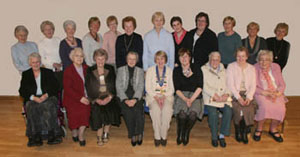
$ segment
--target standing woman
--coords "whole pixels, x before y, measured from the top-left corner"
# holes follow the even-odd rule
[[[238,142],[242,142],[247,145],[248,141],[247,134],[250,127],[254,124],[255,106],[256,108],[253,98],[256,88],[256,74],[254,66],[246,62],[249,56],[248,49],[244,47],[241,47],[236,50],[235,57],[236,55],[236,61],[228,65],[227,72],[227,85],[230,91],[232,92],[233,96],[232,107],[233,105],[233,119],[235,127],[235,137]]]
[[[13,61],[13,63],[20,74],[24,71],[25,71],[31,68],[28,62],[28,57],[31,53],[36,52],[38,52],[38,48],[35,42],[27,41],[28,33],[28,31],[26,27],[22,25],[19,25],[15,27],[14,34],[18,41],[18,42],[11,47],[11,53]]]
[[[170,24],[174,32],[172,33],[175,47],[175,67],[176,67],[180,66],[179,55],[178,57],[178,52],[180,48],[187,48],[187,39],[188,35],[187,34],[188,32],[183,28],[182,24],[182,20],[179,16],[175,16],[171,18]],[[190,51],[191,53],[191,50]]]
[[[136,66],[139,58],[138,53],[131,51],[127,53],[126,61],[127,59],[127,65],[123,66],[118,69],[117,79],[116,82],[117,94],[121,101],[121,106],[123,117],[125,121],[127,127],[128,133],[128,138],[131,138],[131,143],[134,147],[136,144],[141,145],[143,140],[144,122],[144,103],[143,99],[144,87],[144,72],[141,68]]]
[[[75,48],[80,47],[78,48],[82,48],[82,45],[81,40],[75,37],[74,36],[76,29],[76,25],[74,21],[70,20],[66,20],[63,24],[63,27],[66,34],[66,38],[61,41],[60,44],[59,48],[59,52],[63,67],[63,70],[65,70],[68,66],[72,64],[72,61],[70,57],[69,56],[70,52]]]
[[[88,66],[83,64],[84,58],[84,54],[82,48],[74,48],[71,52],[69,56],[73,63],[65,69],[64,73],[63,82],[64,89],[63,104],[66,108],[68,118],[69,126],[72,131],[72,137],[74,142],[79,142],[80,146],[85,146],[86,142],[84,136],[85,127],[89,126],[90,108],[90,103],[87,97],[86,89],[84,85],[85,81],[85,77]]]
[[[202,118],[203,112],[203,105],[200,100],[202,97],[201,93],[203,88],[203,77],[202,73],[201,68],[197,67],[190,63],[191,58],[191,54],[188,49],[184,48],[180,48],[178,53],[180,62],[180,66],[176,67],[173,72],[173,80],[176,93],[174,107],[174,113],[177,118],[177,143],[179,146],[182,142],[184,146],[187,145],[189,141],[189,136],[190,132],[194,125],[197,119],[197,117]]]
[[[192,51],[193,61],[199,68],[208,62],[208,58],[209,54],[213,51],[217,51],[218,49],[218,40],[216,34],[210,29],[209,28],[209,23],[210,25],[208,14],[207,14],[203,12],[198,13],[195,18],[196,28],[190,31],[188,38],[188,49]]]
[[[260,50],[267,50],[267,45],[266,40],[262,37],[258,36],[259,29],[260,29],[259,25],[255,22],[251,22],[247,25],[247,29],[248,37],[243,39],[242,42],[243,46],[247,48],[249,52],[249,56],[247,62],[253,65],[257,62],[256,59],[258,54]]]
[[[112,15],[108,17],[106,21],[109,29],[109,31],[104,34],[103,39],[103,49],[105,49],[108,54],[107,63],[112,65],[115,66],[115,61],[116,61],[115,57],[116,53],[115,51],[116,41],[118,36],[122,34],[118,31],[117,30],[118,25],[118,21],[116,17]]]
[[[275,29],[274,30],[276,37],[271,37],[266,40],[267,41],[268,49],[273,52],[273,62],[279,64],[281,69],[282,70],[283,70],[287,63],[289,55],[290,48],[290,44],[288,41],[284,40],[284,37],[288,35],[288,31],[289,27],[286,23],[278,23]]]
[[[108,142],[109,137],[110,125],[120,126],[120,111],[118,103],[116,96],[116,91],[115,87],[116,77],[114,67],[110,65],[106,64],[106,62],[108,59],[108,55],[105,50],[100,48],[100,49],[95,50],[93,57],[96,64],[88,69],[87,73],[85,86],[86,86],[88,97],[91,102],[91,127],[93,130],[97,130],[97,144],[100,146]]]
[[[152,118],[152,122],[154,133],[154,143],[157,148],[160,144],[165,147],[167,144],[167,136],[168,130],[170,126],[170,122],[173,114],[174,90],[172,75],[172,69],[167,66],[166,63],[168,59],[167,54],[163,51],[159,51],[154,55],[154,60],[156,64],[148,69],[146,73],[146,100],[148,107],[149,105],[151,120]]]
[[[142,37],[141,35],[134,32],[137,26],[136,24],[136,20],[135,18],[131,16],[126,16],[122,21],[122,28],[124,29],[125,33],[119,36],[118,37],[116,43],[116,67],[118,68],[123,66],[126,65],[126,57],[128,53],[128,52],[132,51],[138,53],[139,58],[138,58],[137,62],[138,61],[136,65],[141,68],[143,68],[142,55],[143,57],[143,42]]]
[[[236,22],[234,18],[230,16],[228,16],[224,18],[223,22],[223,26],[225,31],[218,34],[218,39],[219,51],[221,55],[222,61],[222,62],[226,68],[227,66],[227,65],[235,61],[235,57],[234,54],[236,51],[236,49],[242,46],[242,43],[240,35],[233,30],[234,25],[235,27]]]
[[[166,60],[166,64],[171,68],[173,69],[174,67],[175,54],[174,53],[175,49],[172,34],[167,31],[167,30],[162,27],[165,23],[165,18],[163,13],[161,12],[155,12],[152,16],[152,22],[154,26],[152,30],[145,34],[144,39],[143,63],[143,67],[145,71],[149,68],[155,65],[155,61],[154,56],[155,55],[157,51],[163,51],[167,54],[168,58],[168,60]]]

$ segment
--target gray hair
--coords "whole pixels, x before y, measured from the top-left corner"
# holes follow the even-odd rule
[[[25,32],[27,36],[28,34],[29,33],[27,28],[23,25],[19,25],[15,27],[14,33],[15,37],[17,33],[21,31]]]
[[[221,61],[221,56],[219,52],[218,51],[214,51],[210,53],[209,56],[209,61],[210,61],[213,55],[218,55]]]
[[[85,56],[83,52],[83,49],[79,47],[78,47],[76,48],[75,48],[70,52],[69,57],[72,61],[73,62],[74,55],[76,54],[76,52],[82,53],[80,54],[84,57],[82,58],[85,58]]]
[[[108,58],[108,54],[106,50],[101,48],[98,49],[96,49],[93,54],[93,60],[96,61],[96,57],[100,57],[104,56],[106,61]]]
[[[129,51],[126,57],[126,59],[127,59],[129,55],[135,55],[136,57],[136,61],[137,63],[139,61],[139,57],[138,53],[133,51]]]
[[[267,55],[270,59],[271,62],[273,62],[273,52],[269,50],[260,50],[257,56],[256,61],[259,62],[260,61],[260,57],[264,55]]]
[[[74,28],[75,31],[76,29],[76,23],[74,21],[70,20],[66,20],[63,24],[63,27],[66,32],[66,29],[69,24],[70,25]]]
[[[40,53],[35,52],[31,53],[28,57],[28,63],[30,64],[32,58],[36,58],[40,61],[38,62],[41,62],[41,56],[38,54]]]

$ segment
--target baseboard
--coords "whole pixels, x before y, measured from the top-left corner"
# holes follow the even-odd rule
[[[18,100],[23,99],[19,96],[15,96],[7,95],[1,95],[0,98],[0,100]]]

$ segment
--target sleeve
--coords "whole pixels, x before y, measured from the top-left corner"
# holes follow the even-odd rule
[[[212,48],[211,52],[214,51],[218,51],[219,47],[218,49],[218,39],[215,33],[213,33],[211,38],[211,42]]]
[[[117,70],[116,86],[117,91],[117,95],[120,99],[122,101],[126,99],[128,99],[127,95],[125,94],[126,88],[122,82],[123,82],[123,79],[125,74],[123,74],[124,68],[122,67]]]
[[[209,79],[205,76],[208,76],[208,74],[206,74],[207,72],[204,68],[205,64],[203,67],[202,65],[202,71],[204,72],[203,79],[203,92],[209,96],[211,97],[214,96],[215,92],[214,88],[210,86],[209,81]]]
[[[148,68],[147,72],[146,73],[146,79],[145,83],[146,82],[145,86],[147,94],[148,95],[151,97],[155,96],[156,95],[155,90],[155,84],[154,86],[155,80],[154,82],[155,78],[154,79],[155,75],[153,72],[152,68]]]
[[[272,64],[275,64],[275,69],[274,71],[278,74],[274,75],[278,78],[275,79],[278,79],[279,84],[276,86],[278,86],[277,89],[279,92],[284,93],[286,86],[285,82],[283,78],[281,70],[279,65],[275,63]]]
[[[260,39],[261,49],[264,50],[268,50],[268,48],[266,40],[264,38],[260,37],[261,41]]]
[[[116,41],[115,47],[116,51],[115,50],[116,54],[115,57],[116,67],[118,68],[122,66],[122,58],[124,61],[125,57],[126,56],[123,56],[121,43],[120,36],[119,36]]]
[[[203,73],[201,69],[202,68],[196,68],[197,72],[197,83],[198,81],[197,87],[201,88],[202,90],[203,88]]]
[[[137,51],[139,55],[139,63],[138,61],[137,66],[140,66],[138,67],[143,68],[143,40],[141,36],[139,35],[137,42]]]
[[[59,48],[59,52],[60,58],[62,62],[63,67],[65,63],[66,65],[67,60],[68,62],[68,57],[70,56],[67,56],[66,49],[65,45],[64,47],[64,42],[63,39],[60,43]]]
[[[143,50],[143,60],[142,58],[143,64],[143,68],[145,72],[149,67],[148,66],[148,62],[146,61],[150,58],[148,58],[148,52],[149,54],[148,50],[149,52],[148,44],[147,43],[148,41],[147,34],[144,39]]]
[[[141,99],[144,93],[144,81],[145,83],[144,77],[144,73],[142,69],[139,69],[138,72],[137,77],[139,78],[138,80],[138,84],[137,88],[138,87],[136,91],[135,92],[133,97],[136,98]]]
[[[259,84],[260,80],[259,70],[258,67],[258,63],[255,64],[256,78],[256,87],[255,94],[257,95],[261,95],[264,90],[263,89]]]
[[[238,35],[236,46],[236,49],[235,50],[242,46],[243,44],[242,45],[242,40],[240,35]]]
[[[17,53],[18,55],[17,49],[14,47],[11,48],[11,53],[13,61],[13,63],[16,68],[20,73],[26,70],[27,70],[24,66],[23,68],[21,61],[19,59]]]
[[[81,95],[80,92],[76,91],[76,89],[74,89],[74,84],[76,84],[76,82],[74,82],[72,74],[70,70],[71,69],[66,69],[64,73],[63,79],[64,95],[66,95],[69,99],[73,99],[74,101],[79,102],[82,97],[84,97],[84,95]],[[69,68],[71,68],[70,66]]]
[[[236,89],[234,83],[234,77],[235,77],[233,73],[234,69],[232,66],[233,65],[228,64],[230,65],[228,66],[226,76],[227,86],[232,93],[235,98],[238,99],[240,98],[240,94],[239,93]]]
[[[175,47],[172,35],[170,34],[168,34],[168,42],[169,40],[168,44],[169,48],[168,48],[169,50],[168,61],[169,59],[168,64],[171,69],[175,68],[174,67],[175,61]]]
[[[45,92],[48,93],[49,97],[53,96],[57,97],[58,96],[58,92],[59,86],[58,82],[55,76],[53,71],[46,69],[45,69],[47,73],[47,79],[48,87],[49,87],[47,91]]]
[[[111,81],[111,91],[110,91],[113,96],[116,96],[116,74],[114,68],[115,67],[109,66],[109,70],[108,68],[109,72],[109,76],[110,74],[109,78]]]
[[[165,95],[169,97],[169,96],[173,96],[174,92],[174,88],[173,77],[172,78],[173,74],[172,69],[169,69],[168,82],[168,88],[165,94]]]
[[[285,55],[283,56],[284,58],[282,62],[280,64],[281,69],[283,69],[286,65],[288,60],[290,48],[290,45],[287,41],[286,45],[287,43],[286,52],[285,50]]]
[[[85,57],[85,61],[87,65],[92,66],[92,59],[91,61],[92,57],[91,55],[92,53],[91,54],[92,49],[91,51],[88,37],[84,36],[86,37],[83,37],[82,44],[83,50]]]
[[[27,89],[29,89],[28,86],[28,81],[27,83],[28,78],[27,80],[26,75],[23,71],[20,85],[19,92],[20,96],[23,97],[23,98],[25,102],[29,100],[31,95],[33,94]]]
[[[54,65],[50,65],[46,60],[47,57],[46,54],[45,50],[42,44],[40,42],[38,45],[39,53],[41,57],[41,61],[42,65],[44,65],[46,67],[51,67]]]
[[[173,80],[175,91],[182,89],[180,87],[180,81],[181,83],[179,75],[180,70],[178,68],[180,67],[176,67],[175,69],[174,67],[173,74],[172,78],[173,76]]]
[[[248,92],[247,91],[247,95],[246,97],[251,100],[253,100],[253,97],[255,93],[256,89],[256,74],[255,69],[252,65],[251,69],[252,70],[248,72],[251,73],[252,73],[252,74],[250,78],[250,88]]]

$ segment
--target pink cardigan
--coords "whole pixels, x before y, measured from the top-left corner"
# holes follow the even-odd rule
[[[108,58],[107,63],[111,64],[115,64],[115,47],[116,41],[118,36],[122,34],[119,32],[118,31],[116,35],[114,32],[110,31],[109,31],[105,33],[103,37],[103,46],[102,48],[106,50],[108,54]]]
[[[240,87],[242,79],[242,69],[238,66],[237,62],[232,62],[234,63],[229,64],[226,71],[227,82],[227,86],[230,90],[236,99],[239,99],[240,97],[240,93],[239,95],[240,89]],[[253,100],[253,98],[256,88],[256,75],[254,66],[251,66],[253,65],[247,63],[247,66],[245,70],[245,86],[247,91],[246,93],[246,97],[251,100]]]

